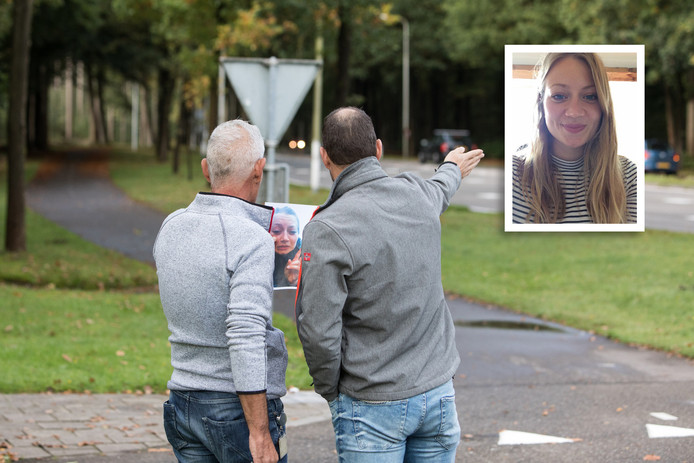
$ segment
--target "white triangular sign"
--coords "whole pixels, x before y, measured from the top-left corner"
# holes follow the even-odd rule
[[[283,135],[314,81],[320,62],[308,60],[259,59],[245,58],[225,58],[222,62],[227,76],[241,104],[253,124],[257,126],[266,140],[278,141]],[[271,66],[277,74],[271,78]]]
[[[559,443],[573,443],[575,440],[564,438],[518,431],[504,430],[499,433],[499,438],[498,445],[513,445],[536,444]]]
[[[649,438],[659,438],[682,437],[690,437],[694,436],[694,429],[660,425],[646,424],[646,426]]]

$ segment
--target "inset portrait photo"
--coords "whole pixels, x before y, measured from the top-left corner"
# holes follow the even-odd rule
[[[644,45],[506,45],[505,50],[505,231],[644,231]]]

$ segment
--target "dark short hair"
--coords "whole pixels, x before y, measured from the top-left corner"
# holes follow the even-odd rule
[[[361,109],[353,107],[343,107],[335,110],[325,117],[322,132],[322,144],[332,162],[337,165],[348,165],[367,157],[376,156],[376,145],[377,139],[371,118]]]

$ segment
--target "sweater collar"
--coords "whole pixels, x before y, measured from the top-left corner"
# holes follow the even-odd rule
[[[228,214],[241,216],[253,221],[269,231],[271,227],[274,211],[272,207],[249,202],[237,197],[215,193],[207,192],[201,192],[196,195],[194,200],[187,209],[194,211],[198,211]]]

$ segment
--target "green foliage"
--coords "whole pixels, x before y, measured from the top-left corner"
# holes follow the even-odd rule
[[[496,0],[481,2],[447,0],[443,3],[446,14],[443,23],[447,33],[447,50],[454,61],[465,63],[474,68],[492,67],[499,70],[503,69],[504,44],[540,44],[561,42],[566,34],[557,18],[562,18],[562,12],[554,0],[546,0],[530,2],[523,0]]]

